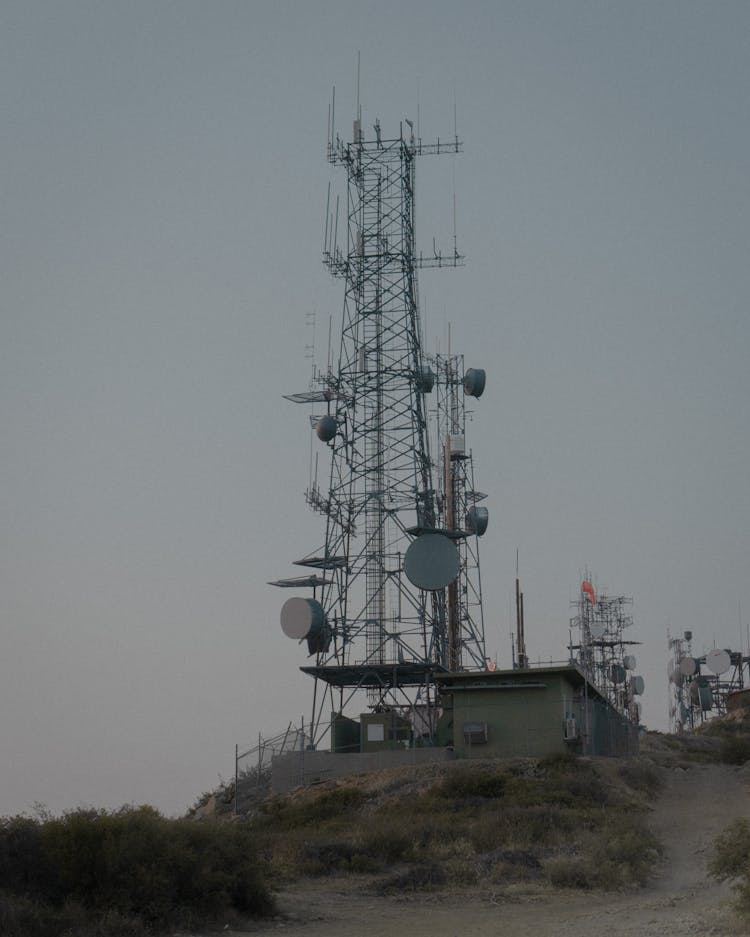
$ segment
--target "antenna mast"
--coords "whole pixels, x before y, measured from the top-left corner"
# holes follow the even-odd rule
[[[424,145],[415,139],[412,122],[389,139],[376,119],[372,136],[365,135],[359,98],[359,64],[357,60],[357,108],[351,142],[344,143],[330,126],[328,161],[347,172],[346,249],[340,248],[328,201],[323,259],[331,274],[344,282],[344,303],[338,358],[319,379],[318,389],[288,396],[291,401],[316,404],[313,430],[330,455],[329,491],[308,493],[308,503],[325,517],[323,548],[293,562],[311,573],[273,583],[279,587],[313,589],[313,598],[292,598],[282,606],[281,627],[288,636],[305,642],[313,661],[300,669],[316,681],[310,733],[315,746],[328,731],[331,713],[339,720],[348,712],[391,710],[412,724],[415,736],[433,736],[438,712],[432,675],[443,671],[485,667],[485,654],[477,541],[487,528],[488,511],[476,504],[486,496],[474,491],[472,457],[465,444],[465,399],[480,397],[486,378],[482,369],[464,369],[461,356],[429,359],[423,353],[417,287],[417,269],[463,265],[456,248],[447,258],[435,249],[426,259],[416,253],[414,221],[416,156],[460,153],[461,141]],[[437,434],[432,441],[427,399],[437,385]],[[432,449],[437,439],[442,462],[433,462]]]

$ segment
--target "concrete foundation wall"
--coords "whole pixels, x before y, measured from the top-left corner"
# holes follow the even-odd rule
[[[280,795],[298,786],[308,785],[340,777],[365,773],[382,769],[451,761],[455,757],[452,751],[442,748],[414,748],[402,751],[387,750],[370,752],[338,754],[322,751],[293,752],[274,757],[271,764],[271,792]]]

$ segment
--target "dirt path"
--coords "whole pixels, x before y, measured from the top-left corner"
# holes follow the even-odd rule
[[[501,937],[668,937],[735,937],[744,932],[729,908],[731,890],[707,877],[706,864],[716,835],[735,817],[750,816],[750,778],[742,770],[722,765],[665,770],[666,786],[654,809],[651,825],[665,846],[665,860],[655,880],[643,890],[624,894],[591,894],[535,888],[493,894],[481,889],[394,899],[363,894],[355,878],[310,881],[278,897],[284,917],[259,925],[248,932],[253,935],[282,934],[286,937]]]

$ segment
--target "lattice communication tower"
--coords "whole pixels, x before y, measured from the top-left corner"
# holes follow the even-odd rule
[[[571,657],[612,705],[634,722],[639,724],[641,713],[638,697],[644,693],[643,677],[634,673],[637,663],[635,655],[625,650],[641,642],[625,640],[625,630],[633,625],[633,618],[631,613],[632,597],[620,596],[597,595],[594,586],[588,577],[582,583],[579,597],[571,603],[575,613],[571,619],[571,629],[579,633],[579,644],[570,643]]]
[[[693,632],[687,629],[679,638],[668,635],[668,645],[671,655],[668,667],[670,693],[669,714],[671,731],[678,733],[695,729],[707,720],[727,714],[731,695],[742,691],[750,684],[750,656],[728,649],[714,648],[701,655],[695,655],[693,648]]]
[[[317,471],[306,492],[307,504],[322,515],[325,529],[322,547],[293,562],[309,570],[309,574],[273,582],[279,587],[311,592],[285,601],[280,615],[283,632],[305,644],[312,661],[300,669],[314,679],[311,736],[316,747],[328,730],[330,716],[359,708],[396,711],[427,739],[434,730],[437,705],[432,677],[436,672],[485,666],[485,658],[478,539],[486,530],[489,512],[478,503],[486,496],[474,490],[472,451],[465,446],[466,402],[481,397],[486,382],[483,369],[465,369],[461,355],[428,357],[424,354],[416,277],[419,268],[459,266],[464,262],[454,243],[451,253],[417,254],[415,240],[415,163],[419,156],[458,154],[463,148],[458,138],[427,144],[415,138],[411,122],[394,137],[384,137],[378,120],[367,137],[358,112],[351,142],[344,143],[334,131],[333,112],[329,122],[328,161],[347,172],[345,232],[339,233],[339,200],[331,211],[330,189],[322,257],[330,272],[344,283],[343,316],[337,363],[314,375],[309,391],[287,398],[312,407],[310,420],[317,444],[326,448],[331,463],[327,483],[319,483]]]

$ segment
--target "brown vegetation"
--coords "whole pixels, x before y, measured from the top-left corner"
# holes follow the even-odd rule
[[[458,763],[420,768],[393,769],[343,781],[329,782],[324,788],[266,800],[251,821],[273,882],[280,885],[303,877],[336,874],[366,874],[376,891],[411,890],[437,887],[542,880],[570,888],[611,888],[642,884],[659,855],[659,847],[646,825],[647,799],[659,785],[658,772],[644,762],[617,763],[563,756],[540,760]]]

